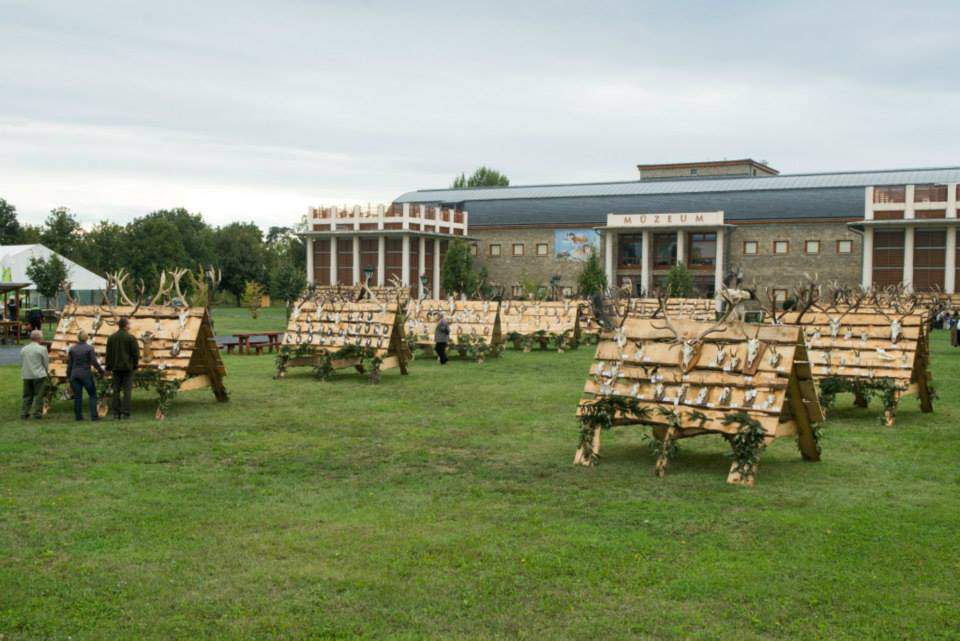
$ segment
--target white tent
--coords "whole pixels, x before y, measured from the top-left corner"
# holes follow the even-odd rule
[[[12,245],[0,246],[0,272],[4,281],[10,282],[31,283],[27,290],[34,301],[39,302],[35,287],[26,272],[32,257],[48,259],[57,253],[38,243],[29,245]],[[61,255],[57,254],[66,266],[71,287],[77,293],[78,301],[85,302],[92,301],[97,291],[106,289],[107,284],[105,279]]]

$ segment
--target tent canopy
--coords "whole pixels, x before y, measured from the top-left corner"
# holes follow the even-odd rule
[[[32,292],[37,289],[26,273],[32,257],[48,259],[56,253],[50,249],[40,244],[12,245],[0,246],[0,271],[3,281],[17,283],[29,283],[27,290]],[[71,289],[80,291],[106,289],[107,281],[103,278],[61,255],[57,254],[66,266],[68,275],[67,279],[71,284]]]

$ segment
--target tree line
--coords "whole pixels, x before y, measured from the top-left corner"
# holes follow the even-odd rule
[[[220,290],[234,298],[238,305],[248,283],[257,283],[274,299],[287,301],[296,298],[305,287],[305,247],[291,227],[271,226],[266,234],[254,223],[235,222],[219,227],[206,223],[201,214],[190,212],[183,208],[157,210],[123,225],[103,220],[88,230],[83,229],[73,212],[64,207],[54,208],[40,226],[20,223],[15,206],[0,197],[0,245],[39,243],[102,276],[125,268],[135,281],[143,280],[148,292],[156,289],[161,271],[181,267],[195,270],[212,266],[222,271]]]

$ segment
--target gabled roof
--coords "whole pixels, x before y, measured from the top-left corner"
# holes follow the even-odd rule
[[[799,174],[770,176],[709,178],[694,180],[658,180],[568,184],[555,184],[457,189],[432,189],[407,192],[395,200],[400,203],[427,203],[549,198],[713,193],[749,191],[774,191],[796,189],[862,188],[868,186],[960,182],[960,167]]]

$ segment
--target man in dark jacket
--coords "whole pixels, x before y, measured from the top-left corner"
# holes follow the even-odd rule
[[[450,331],[450,325],[441,311],[440,318],[435,329],[435,349],[438,355],[440,364],[444,365],[447,361],[446,349],[449,341]]]
[[[130,411],[133,376],[139,365],[139,349],[137,340],[128,332],[129,320],[122,317],[118,322],[119,330],[111,335],[107,341],[106,360],[106,369],[112,373],[112,406],[115,419],[125,419],[130,417]],[[121,390],[123,394],[122,403],[120,394]]]
[[[28,313],[28,322],[32,330],[42,331],[42,326],[43,314],[39,307],[33,306]]]

